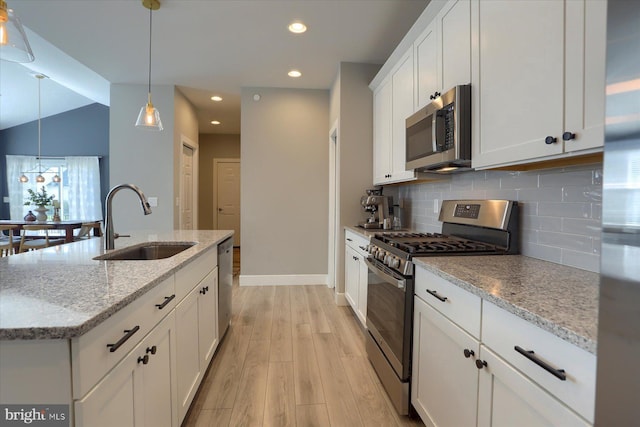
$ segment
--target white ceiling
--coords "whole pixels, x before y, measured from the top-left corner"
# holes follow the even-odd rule
[[[197,109],[201,133],[240,133],[240,87],[273,87],[329,89],[336,75],[339,62],[383,63],[426,6],[430,0],[161,0],[162,7],[153,13],[152,84],[177,86]],[[149,11],[137,0],[8,0],[8,6],[13,8],[27,29],[36,59],[35,63],[19,65],[0,61],[0,129],[37,119],[37,80],[31,76],[35,70],[50,76],[42,85],[43,117],[94,102],[108,103],[108,83],[146,84],[148,68],[148,37]],[[309,27],[306,33],[297,36],[288,32],[287,25],[294,20],[301,20]],[[287,71],[293,68],[299,69],[303,75],[297,79],[288,78]],[[209,99],[214,93],[223,96],[223,103],[214,103]],[[209,123],[214,119],[223,122],[218,127]]]

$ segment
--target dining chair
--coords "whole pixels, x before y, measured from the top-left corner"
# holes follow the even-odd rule
[[[95,236],[94,229],[101,227],[101,221],[95,221],[93,222],[88,222],[82,223],[81,227],[78,233],[74,237],[74,241],[79,240],[84,240]]]
[[[17,227],[14,225],[0,225],[0,256],[7,256],[11,255],[15,253],[16,246],[19,242],[14,242],[13,237],[13,230]],[[8,235],[4,235],[5,231],[8,231]]]
[[[35,225],[23,225],[21,232],[21,238],[18,252],[20,253],[52,246],[64,243],[64,239],[49,239],[49,230],[53,228],[53,225],[41,224],[37,224]],[[32,232],[39,232],[36,234],[29,234],[30,230]],[[44,230],[44,234],[40,233]]]

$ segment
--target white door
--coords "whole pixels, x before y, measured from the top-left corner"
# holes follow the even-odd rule
[[[220,230],[235,230],[234,241],[236,246],[240,245],[240,161],[236,159],[216,159],[214,167],[216,171],[214,187],[216,204],[214,207],[214,228]]]
[[[180,229],[193,229],[193,153],[193,148],[183,145],[182,155],[181,188],[180,224]]]

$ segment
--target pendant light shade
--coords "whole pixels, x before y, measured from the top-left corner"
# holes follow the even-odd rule
[[[151,64],[152,32],[152,11],[160,8],[160,4],[159,0],[141,0],[144,7],[149,9],[149,59],[148,82],[148,99],[146,104],[141,108],[135,126],[141,129],[161,131],[163,130],[162,124],[158,110],[153,105],[151,99]]]
[[[21,23],[13,10],[8,8],[5,0],[0,0],[0,59],[11,62],[26,63],[34,61],[35,58],[32,51]]]

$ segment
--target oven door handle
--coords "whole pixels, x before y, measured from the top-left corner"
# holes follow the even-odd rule
[[[378,268],[367,258],[365,258],[365,262],[369,269],[370,270],[375,273],[378,277],[404,291],[405,289],[406,279],[398,279],[382,271]]]

